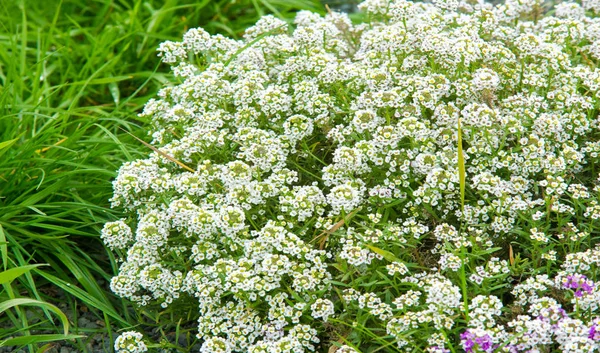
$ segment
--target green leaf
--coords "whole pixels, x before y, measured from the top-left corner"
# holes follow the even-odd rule
[[[0,225],[0,255],[2,256],[3,268],[5,270],[7,269],[8,265],[8,249],[7,244],[8,244],[4,230],[1,224]]]
[[[19,140],[20,136],[19,137],[9,140],[2,142],[0,142],[0,156],[1,156],[13,145]]]
[[[21,346],[45,342],[49,342],[83,338],[87,336],[79,335],[45,334],[41,334],[39,335],[35,335],[21,336],[7,339],[0,342],[0,347],[15,346]]]
[[[32,265],[29,265],[16,267],[2,272],[0,272],[0,284],[4,284],[12,282],[14,279],[30,271],[35,268],[41,266],[46,265],[48,264],[36,264]]]
[[[329,283],[337,286],[346,287],[350,287],[350,285],[342,282],[331,280],[329,281],[327,282]]]
[[[459,117],[457,126],[458,132],[458,171],[460,187],[461,210],[464,210],[465,194],[466,178],[465,167],[465,163],[463,154],[462,137],[461,122]]]
[[[109,91],[112,97],[115,104],[118,105],[120,101],[120,91],[118,86],[116,82],[112,82],[108,84]]]
[[[400,260],[394,255],[390,252],[368,244],[365,244],[369,249],[385,258],[387,260],[391,262],[401,262],[399,263],[403,262]]]
[[[41,301],[33,299],[27,298],[16,298],[0,303],[0,314],[7,310],[14,307],[22,305],[27,306],[35,306],[54,312],[58,316],[61,321],[63,325],[64,331],[64,335],[68,335],[69,322],[65,314],[57,307],[51,304]]]
[[[90,85],[105,84],[109,84],[118,82],[132,79],[134,77],[130,75],[123,75],[121,76],[107,77],[88,80],[84,80],[76,82],[71,83],[71,85]]]

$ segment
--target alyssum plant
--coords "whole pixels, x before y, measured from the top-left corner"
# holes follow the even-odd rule
[[[152,143],[157,149],[146,158],[123,165],[114,184],[113,206],[130,210],[130,218],[106,224],[101,237],[124,261],[110,287],[118,295],[185,321],[197,321],[200,352],[493,352],[591,352],[600,350],[599,218],[600,102],[600,0],[562,3],[548,10],[540,0],[511,0],[499,5],[448,0],[420,3],[398,0],[368,0],[360,5],[365,21],[354,25],[345,14],[298,13],[293,31],[282,21],[266,15],[239,42],[192,28],[180,42],[164,42],[158,50],[179,81],[161,91],[158,98],[147,103],[142,115],[152,120]],[[114,345],[122,352],[146,352],[142,333],[127,332]]]

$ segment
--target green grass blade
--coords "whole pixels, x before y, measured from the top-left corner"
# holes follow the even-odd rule
[[[18,346],[22,346],[32,344],[51,342],[58,341],[75,339],[87,337],[82,335],[64,334],[66,335],[58,334],[40,334],[38,335],[20,336],[0,341],[0,347]]]
[[[380,255],[387,260],[391,262],[402,262],[390,252],[380,248],[373,246],[369,244],[365,244],[366,248],[367,247],[374,252]]]
[[[36,306],[54,312],[58,316],[61,321],[63,325],[64,331],[64,335],[68,335],[69,322],[65,314],[57,307],[51,304],[41,301],[33,299],[27,298],[17,298],[9,300],[0,303],[0,313],[17,306]]]
[[[0,223],[0,255],[2,256],[3,270],[6,270],[8,266],[8,245],[4,229]]]
[[[457,127],[458,133],[457,137],[458,141],[458,172],[460,187],[461,211],[464,211],[465,193],[466,179],[465,164],[463,152],[461,122],[459,117]]]
[[[133,76],[129,75],[122,75],[124,76],[108,77],[100,78],[75,82],[71,83],[71,85],[101,85],[120,82],[121,81],[129,80],[133,78]]]
[[[31,265],[21,266],[13,268],[0,272],[0,284],[6,284],[11,282],[18,277],[28,272],[37,267],[46,265],[48,264],[37,264]]]
[[[1,142],[0,143],[0,157],[13,145],[18,141],[20,137],[18,137],[7,141]]]
[[[39,272],[41,275],[66,292],[81,300],[90,307],[95,308],[103,312],[125,325],[128,325],[128,323],[125,319],[121,317],[117,311],[110,305],[106,302],[90,296],[90,294],[79,288],[74,286],[67,282],[57,277],[39,270]]]

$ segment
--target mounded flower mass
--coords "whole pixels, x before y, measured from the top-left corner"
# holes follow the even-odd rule
[[[561,3],[551,7],[538,0],[507,1],[499,5],[473,1],[439,0],[427,4],[398,0],[368,0],[360,5],[363,20],[352,22],[346,14],[299,12],[293,26],[271,16],[265,16],[238,41],[191,28],[180,42],[164,42],[158,50],[163,62],[171,65],[176,80],[147,103],[142,114],[151,124],[152,145],[160,151],[122,166],[114,183],[113,206],[126,210],[130,217],[106,224],[101,234],[105,244],[123,259],[110,288],[119,296],[196,323],[200,352],[425,352],[592,352],[600,350],[599,220],[600,108],[600,0]],[[140,333],[131,332],[117,342],[122,352],[147,351]]]

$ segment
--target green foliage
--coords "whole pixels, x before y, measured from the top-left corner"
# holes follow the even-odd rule
[[[4,271],[0,272],[0,283],[4,289],[0,293],[6,293],[10,299],[0,302],[0,315],[8,310],[14,310],[22,321],[15,321],[16,317],[10,314],[8,315],[10,319],[14,321],[13,329],[4,330],[0,335],[0,347],[13,346],[21,346],[60,340],[81,338],[82,336],[69,334],[69,321],[65,314],[56,306],[43,301],[27,298],[15,298],[15,291],[11,286],[11,282],[15,279],[42,265],[41,263],[36,265],[16,266]],[[15,333],[23,329],[27,332],[27,327],[20,326],[27,326],[27,315],[22,310],[22,306],[32,306],[40,308],[46,313],[52,312],[59,318],[63,328],[63,334],[28,334],[24,336],[20,336],[12,337]]]

